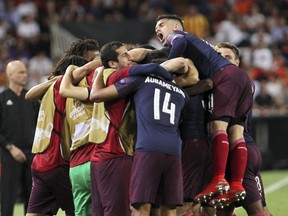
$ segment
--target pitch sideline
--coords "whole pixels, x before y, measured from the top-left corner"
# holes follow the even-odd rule
[[[287,185],[288,185],[288,177],[285,178],[271,185],[265,189],[264,188],[265,194],[266,195],[280,189],[281,188]]]
[[[266,195],[273,192],[278,190],[287,185],[288,185],[288,177],[287,177],[283,179],[278,181],[275,183],[274,183],[268,187],[264,189],[265,193],[265,195]],[[238,211],[242,208],[238,207],[240,208],[236,208],[234,211],[236,214],[237,212]]]

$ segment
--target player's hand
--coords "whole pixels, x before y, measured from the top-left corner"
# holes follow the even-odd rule
[[[12,144],[10,150],[9,150],[11,154],[15,160],[22,163],[26,161],[27,158],[26,157],[22,150],[20,149],[16,146]]]

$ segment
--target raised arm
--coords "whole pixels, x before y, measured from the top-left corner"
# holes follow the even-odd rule
[[[25,98],[27,100],[32,102],[34,101],[41,100],[44,95],[53,82],[57,80],[60,76],[57,76],[53,78],[37,85],[33,87],[26,93]]]
[[[179,76],[174,77],[174,81],[179,85],[183,87],[184,87],[196,84],[198,82],[199,78],[198,70],[197,69],[191,60],[182,58],[183,57],[179,57],[177,58],[171,59],[164,62],[160,65],[167,69],[170,73],[173,73]]]
[[[185,59],[185,60],[187,66],[187,70],[185,74],[175,77],[174,80],[176,83],[182,87],[186,87],[188,86],[195,85],[199,80],[199,74],[197,69],[193,63],[190,59]]]
[[[80,100],[86,100],[87,98],[89,99],[90,88],[88,86],[86,87],[81,87],[73,85],[73,72],[75,69],[76,68],[72,65],[70,65],[66,70],[65,74],[61,83],[59,92],[61,96],[69,98],[72,98]]]
[[[146,64],[141,64],[134,66],[133,65],[129,71],[129,75],[132,76],[147,76],[152,75],[161,77],[165,79],[166,80],[173,80],[173,78],[172,74],[168,72],[165,68],[156,63],[150,63]]]
[[[72,71],[72,83],[75,85],[79,83],[84,77],[93,71],[98,67],[101,66],[101,61],[98,57],[98,59],[95,59],[80,67],[74,66],[75,67],[71,69]]]
[[[135,48],[133,49],[128,51],[128,53],[130,56],[132,61],[135,62],[140,62],[146,57],[149,52],[151,52],[151,50],[150,49],[140,48]]]
[[[93,82],[91,91],[90,96],[90,100],[97,103],[100,102],[106,101],[118,98],[118,92],[114,84],[107,87],[105,87],[103,79],[103,70],[98,72],[96,77]]]
[[[172,33],[167,42],[170,44],[171,48],[168,58],[170,59],[178,57],[183,56],[183,54],[185,50],[186,49],[188,44],[186,38],[181,35],[182,34]]]
[[[171,59],[164,62],[160,64],[163,67],[171,73],[180,74],[185,74],[188,70],[188,66],[187,62],[184,58],[180,57],[172,59]]]

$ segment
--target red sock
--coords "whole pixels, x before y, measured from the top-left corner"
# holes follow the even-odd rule
[[[226,131],[222,130],[220,130],[215,132],[212,140],[212,151],[214,171],[213,175],[214,177],[217,176],[223,178],[224,178],[227,160],[229,150],[229,146],[228,139]]]
[[[242,138],[237,140],[232,144],[233,148],[231,151],[231,183],[238,182],[242,183],[243,178],[246,167],[247,159],[247,150],[245,140]]]

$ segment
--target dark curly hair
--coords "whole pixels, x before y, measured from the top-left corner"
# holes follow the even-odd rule
[[[82,66],[88,62],[84,57],[75,55],[71,55],[69,56],[65,56],[58,61],[54,67],[54,68],[51,74],[48,78],[48,80],[56,76],[60,75],[64,75],[68,66],[71,65]]]
[[[90,51],[99,51],[100,48],[99,45],[98,41],[94,39],[79,39],[71,44],[69,48],[65,51],[65,55],[63,56],[67,56],[76,55],[84,57],[87,52]]]

